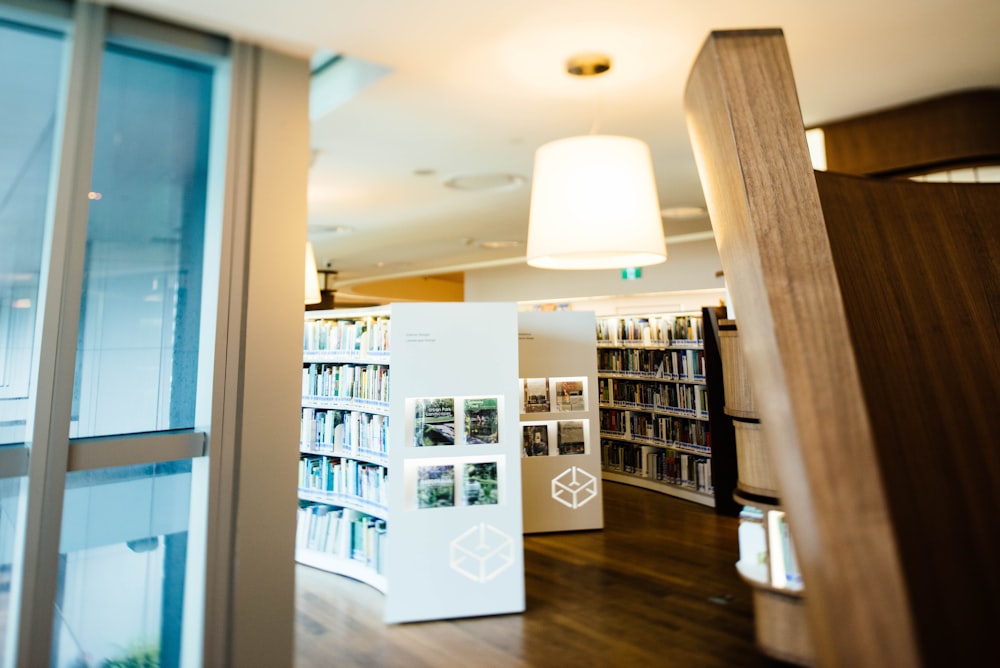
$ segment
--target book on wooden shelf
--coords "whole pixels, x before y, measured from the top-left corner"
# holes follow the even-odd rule
[[[803,586],[802,575],[798,568],[797,562],[792,544],[785,512],[777,510],[768,510],[768,525],[769,551],[771,562],[771,571],[772,585],[779,588],[786,588],[792,590],[801,590]]]
[[[758,508],[751,506],[743,506],[739,516],[738,539],[740,560],[737,564],[738,571],[747,578],[765,584],[770,584],[770,579],[768,573],[769,565],[766,532],[764,526],[764,513]]]

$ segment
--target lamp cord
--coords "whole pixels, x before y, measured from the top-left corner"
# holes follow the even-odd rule
[[[593,103],[593,118],[591,126],[588,132],[588,135],[595,135],[600,127],[601,105],[601,97],[599,93],[595,92]]]

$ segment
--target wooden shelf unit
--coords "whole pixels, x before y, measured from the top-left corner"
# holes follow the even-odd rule
[[[806,618],[803,590],[795,562],[773,466],[760,426],[749,376],[740,346],[736,322],[732,320],[719,320],[718,325],[726,402],[724,412],[733,420],[738,474],[737,488],[733,495],[735,501],[744,508],[740,515],[740,560],[736,570],[753,591],[756,639],[761,651],[783,661],[808,666],[815,665],[815,654]]]

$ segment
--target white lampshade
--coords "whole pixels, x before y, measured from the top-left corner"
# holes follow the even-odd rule
[[[304,285],[305,295],[304,304],[315,304],[321,302],[321,296],[317,269],[314,252],[311,242],[307,241],[305,249],[305,268]]]
[[[645,266],[665,261],[667,256],[663,236],[662,222],[649,149],[644,142],[627,136],[588,135],[557,140],[538,147],[535,156],[527,247],[527,262],[530,266],[552,269],[603,269]]]

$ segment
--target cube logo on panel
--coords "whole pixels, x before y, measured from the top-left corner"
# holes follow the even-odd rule
[[[450,568],[481,584],[490,581],[511,565],[514,561],[514,549],[511,537],[492,525],[482,522],[472,527],[453,540],[450,545]]]
[[[573,466],[560,474],[552,480],[552,498],[571,509],[578,509],[597,496],[597,478],[580,468]]]

